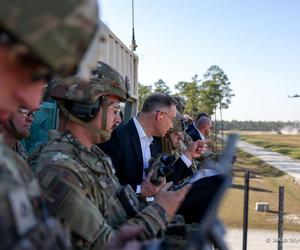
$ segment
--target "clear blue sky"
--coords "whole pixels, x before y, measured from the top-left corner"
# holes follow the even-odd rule
[[[135,33],[138,46],[136,53],[139,57],[139,81],[143,84],[151,84],[161,78],[172,88],[179,81],[189,81],[194,74],[198,74],[201,80],[208,67],[215,64],[220,66],[226,73],[231,83],[231,87],[236,95],[233,99],[230,108],[223,113],[226,120],[300,120],[300,98],[287,98],[287,94],[300,94],[300,0],[254,0],[250,1],[238,0],[185,0],[135,0]],[[101,10],[101,18],[116,35],[128,46],[131,42],[131,0],[100,0]]]

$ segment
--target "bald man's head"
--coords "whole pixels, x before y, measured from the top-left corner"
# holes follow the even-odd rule
[[[212,122],[210,118],[204,116],[202,117],[201,118],[197,120],[196,124],[195,124],[197,128],[204,136],[208,136],[210,131],[210,129],[212,126]]]

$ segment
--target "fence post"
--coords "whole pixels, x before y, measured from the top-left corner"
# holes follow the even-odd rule
[[[284,215],[284,188],[285,187],[281,186],[279,188],[279,193],[278,210],[278,250],[282,250],[283,244],[283,233]]]
[[[245,250],[247,250],[247,243],[248,225],[248,218],[249,200],[249,178],[250,174],[249,170],[247,170],[245,171],[244,180],[244,206],[243,223],[243,245],[242,249]]]

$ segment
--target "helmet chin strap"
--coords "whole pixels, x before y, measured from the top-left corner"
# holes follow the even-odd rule
[[[106,131],[105,128],[106,128],[107,120],[107,113],[109,104],[106,96],[103,96],[102,99],[102,103],[101,101],[102,107],[102,122],[101,126],[102,130]],[[106,137],[102,138],[106,141],[110,139],[111,134],[110,132],[108,139],[107,137],[105,138]]]
[[[103,129],[99,129],[92,126],[91,126],[85,122],[75,116],[67,110],[64,106],[62,102],[57,102],[59,103],[59,107],[66,118],[83,127],[87,129],[91,132],[99,136],[99,134],[104,141],[109,140],[110,136],[111,136],[111,132],[109,132]],[[102,123],[103,125],[103,122]]]

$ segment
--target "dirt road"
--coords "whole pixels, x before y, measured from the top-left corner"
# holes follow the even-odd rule
[[[295,178],[295,181],[300,182],[300,162],[299,160],[295,160],[287,156],[285,156],[279,153],[273,152],[270,151],[263,148],[243,141],[239,141],[238,144],[238,148],[260,159],[268,164],[273,166],[277,168],[282,171],[286,172],[289,175]],[[300,246],[299,244],[299,248],[300,250]]]

